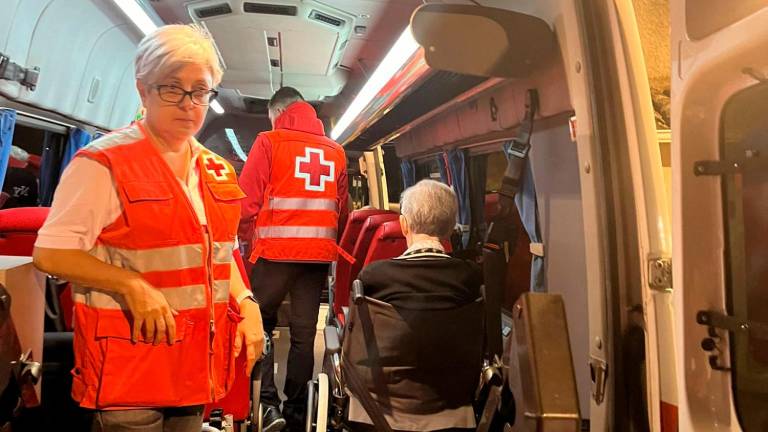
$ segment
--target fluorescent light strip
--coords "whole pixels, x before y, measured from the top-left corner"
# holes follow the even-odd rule
[[[139,29],[145,36],[158,28],[157,24],[153,21],[143,8],[134,0],[112,0],[123,12]]]
[[[335,140],[347,129],[355,118],[394,75],[416,51],[419,47],[412,34],[410,25],[403,32],[358,94],[347,109],[331,132],[331,138]]]
[[[229,128],[225,128],[225,132],[227,137],[231,144],[233,149],[237,155],[241,160],[245,161],[247,160],[247,156],[244,152],[235,133],[234,133],[233,129]]]
[[[212,110],[216,113],[218,114],[222,114],[224,113],[224,109],[223,108],[217,100],[213,100],[209,105]]]

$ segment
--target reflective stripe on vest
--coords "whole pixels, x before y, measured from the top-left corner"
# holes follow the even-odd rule
[[[200,308],[206,307],[206,302],[205,285],[199,284],[172,288],[160,289],[172,309],[177,311]],[[75,302],[82,303],[91,307],[102,309],[123,310],[129,310],[124,298],[121,294],[102,291],[90,288],[78,286],[73,286],[73,298]]]
[[[327,227],[303,226],[270,226],[266,227],[258,227],[258,234],[259,238],[267,239],[268,238],[287,238],[330,239],[335,240],[337,236],[337,231],[335,228]]]
[[[337,204],[335,199],[307,198],[294,198],[274,197],[270,199],[270,208],[274,210],[314,210],[337,211]]]
[[[142,249],[138,250],[117,248],[100,244],[91,249],[90,254],[103,261],[116,266],[142,273],[161,271],[171,271],[188,268],[202,267],[203,263],[202,245],[188,245],[149,249]],[[231,258],[231,248],[229,257]],[[228,243],[220,243],[224,245]]]
[[[228,264],[232,262],[233,258],[234,242],[213,242],[213,262],[217,264]]]
[[[180,287],[160,289],[170,306],[177,311],[189,309],[204,308],[206,304],[205,285],[200,284]],[[124,310],[129,310],[122,295],[79,286],[73,286],[73,301],[92,307],[101,309]],[[229,299],[230,280],[216,280],[214,282],[213,299],[214,303],[226,303]]]

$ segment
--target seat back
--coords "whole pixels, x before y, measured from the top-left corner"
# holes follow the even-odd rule
[[[23,256],[31,256],[32,254],[38,231],[44,223],[49,213],[49,208],[45,207],[20,207],[0,210],[0,255]]]
[[[362,226],[354,247],[351,254],[356,261],[351,264],[342,259],[339,260],[336,271],[336,281],[334,295],[334,311],[339,317],[342,313],[342,307],[349,305],[349,293],[352,281],[356,278],[359,272],[362,268],[370,245],[378,227],[384,223],[398,218],[398,214],[393,212],[369,215]]]
[[[352,253],[358,238],[365,222],[370,216],[381,214],[395,213],[388,210],[376,209],[362,209],[351,212],[348,219],[339,244],[341,248],[350,253]]]
[[[379,227],[374,235],[364,261],[363,267],[373,262],[393,258],[402,255],[407,249],[407,243],[402,231],[399,220],[395,220],[386,222]],[[452,249],[449,240],[443,240],[441,242],[446,252],[451,254]]]
[[[352,304],[342,346],[342,358],[357,371],[374,399],[387,411],[415,414],[436,414],[447,409],[454,409],[472,403],[479,380],[483,355],[483,303],[480,299],[470,304],[450,310],[412,310],[400,308],[366,297],[356,304]]]
[[[406,240],[402,232],[400,224],[398,220],[393,220],[382,224],[377,230],[374,235],[364,261],[364,266],[376,261],[393,258],[401,255],[406,251],[407,247]]]

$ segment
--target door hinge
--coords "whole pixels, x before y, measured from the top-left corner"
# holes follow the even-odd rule
[[[30,68],[24,67],[14,62],[7,56],[0,52],[0,79],[13,81],[18,83],[32,91],[35,91],[37,85],[40,71],[40,67],[32,67]]]
[[[761,158],[758,150],[749,149],[745,151],[743,156],[727,160],[702,160],[694,162],[694,175],[699,176],[719,176],[746,172],[751,171],[763,171],[768,168],[768,158]]]
[[[649,285],[651,289],[663,291],[671,290],[673,285],[672,270],[672,262],[670,258],[653,258],[649,260]]]

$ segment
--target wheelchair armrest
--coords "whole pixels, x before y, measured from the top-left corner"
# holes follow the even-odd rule
[[[327,355],[339,354],[341,351],[341,345],[338,331],[336,327],[332,326],[326,326],[324,329],[324,335],[326,350]]]

